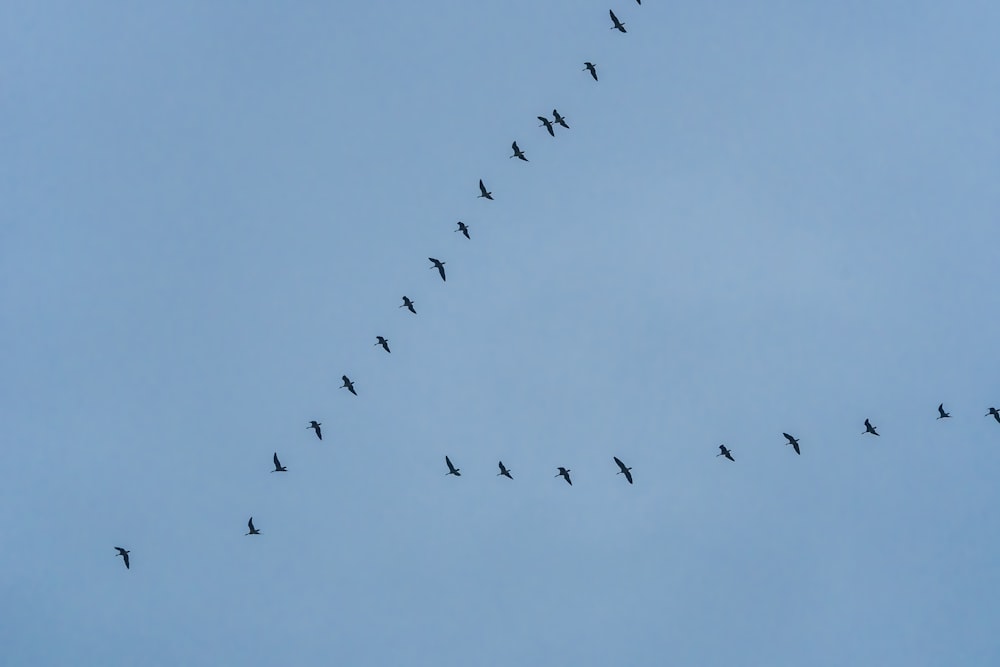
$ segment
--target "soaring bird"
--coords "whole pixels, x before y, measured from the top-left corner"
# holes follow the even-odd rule
[[[596,72],[596,67],[594,63],[589,62],[585,62],[585,70],[581,71],[589,71],[594,80],[598,82],[598,76]]]
[[[537,116],[538,120],[542,121],[542,124],[538,127],[545,127],[549,134],[554,137],[554,130],[551,122],[546,117],[542,116]]]
[[[406,307],[411,313],[416,314],[416,311],[414,307],[414,302],[404,295],[402,298],[404,303],[398,308]]]
[[[317,437],[322,441],[322,435],[320,425],[321,427],[321,423],[317,422],[318,421],[312,420],[307,428],[314,429]]]
[[[624,474],[629,484],[633,484],[633,479],[630,472],[631,468],[626,466],[619,458],[615,456],[614,460],[620,469],[619,474]]]
[[[124,563],[127,569],[130,569],[129,555],[130,551],[125,549],[121,547],[114,547],[118,552],[115,556],[123,556]]]
[[[523,161],[528,161],[523,152],[518,146],[516,140],[512,144],[512,148],[515,153],[508,158],[518,158]]]
[[[940,403],[938,409],[939,415],[936,419],[948,418],[952,417],[951,416],[949,412],[948,414],[943,408],[943,403]]]
[[[458,223],[458,229],[454,230],[456,232],[461,232],[467,239],[471,238],[469,234],[468,227],[464,222],[460,221]]]
[[[554,109],[553,112],[554,118],[553,122],[557,123],[567,129],[570,129],[564,117],[560,115],[558,111]]]
[[[449,472],[445,475],[450,475],[461,476],[460,469],[456,468],[450,460],[450,458],[446,455],[446,462]]]
[[[436,268],[444,282],[446,279],[444,265],[446,263],[434,258],[428,258],[433,264],[433,266],[428,268]]]
[[[343,375],[342,378],[344,384],[339,388],[347,388],[353,395],[358,396],[354,388],[354,383],[345,375]]]
[[[787,433],[782,433],[788,442],[784,444],[791,444],[795,450],[796,454],[800,454],[799,440]]]
[[[562,476],[568,484],[573,485],[569,475],[570,469],[565,468],[560,466],[558,469],[558,473],[555,477]]]
[[[287,471],[287,468],[281,465],[276,453],[276,451],[273,456],[273,462],[276,469],[270,472],[283,472]]]
[[[724,456],[731,461],[735,461],[732,455],[730,450],[724,445],[719,445],[720,453],[715,456]]]
[[[389,340],[379,335],[377,337],[377,341],[373,346],[381,345],[384,350],[388,353],[392,353],[388,345]]]
[[[872,426],[872,425],[867,417],[864,423],[866,430],[863,434],[872,434],[876,436],[880,436],[876,431],[876,427]]]
[[[252,515],[248,522],[249,532],[245,535],[259,535],[260,531],[255,528],[253,524],[253,520]]]
[[[622,24],[611,9],[609,12],[610,16],[614,24],[610,29],[618,29],[622,34],[627,32],[623,23]]]
[[[504,466],[503,462],[499,461],[498,463],[500,471],[496,476],[504,476],[510,479],[513,479],[510,470]]]
[[[481,194],[476,198],[485,198],[493,201],[492,193],[488,191],[481,178],[479,181],[479,187]]]
[[[1000,412],[994,407],[990,407],[988,413],[983,416],[988,416],[992,415],[999,424],[1000,422]]]

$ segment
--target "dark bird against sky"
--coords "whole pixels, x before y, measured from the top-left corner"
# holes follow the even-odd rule
[[[259,535],[260,531],[255,528],[253,522],[253,517],[251,516],[248,523],[249,532],[245,535]]]
[[[618,29],[622,33],[626,33],[625,24],[621,23],[612,10],[609,11],[610,16],[614,24],[610,29]]]
[[[542,121],[542,124],[538,127],[545,127],[549,134],[554,137],[554,130],[551,122],[546,117],[542,116],[537,116],[538,120]]]
[[[735,460],[732,455],[730,450],[724,445],[719,445],[720,453],[715,456],[723,456],[729,460],[734,462]]]
[[[434,269],[435,268],[437,269],[442,280],[446,282],[446,278],[444,264],[446,263],[434,258],[428,258],[433,264],[433,266],[428,268]]]
[[[459,228],[453,231],[457,232],[461,232],[467,239],[470,239],[469,230],[467,225],[464,222],[460,221],[457,223]]]
[[[129,555],[127,555],[131,552],[121,547],[114,547],[118,552],[115,557],[119,556],[123,557],[124,563],[127,569],[130,569]]]
[[[994,407],[990,407],[988,413],[983,416],[988,416],[992,415],[999,424],[1000,422],[1000,412]]]
[[[485,198],[493,201],[492,193],[488,191],[481,178],[479,181],[479,187],[481,194],[476,198]]]
[[[314,430],[318,439],[322,440],[321,423],[313,420],[307,428],[308,429],[310,428]]]
[[[512,148],[515,153],[508,158],[518,158],[523,161],[528,161],[523,152],[518,146],[515,140],[512,144]]]
[[[414,302],[404,295],[402,298],[404,303],[398,308],[406,307],[411,313],[416,314],[416,311],[414,307]]]
[[[571,470],[560,466],[558,469],[558,473],[555,477],[562,476],[569,485],[573,485],[569,474]]]
[[[952,416],[943,409],[943,402],[938,407],[939,417],[938,415],[937,419],[949,418]]]
[[[799,440],[787,433],[783,433],[783,435],[788,441],[785,445],[791,444],[793,447],[796,454],[800,454]]]
[[[615,462],[621,470],[617,474],[624,474],[629,484],[633,484],[633,479],[631,473],[631,468],[626,466],[617,456],[613,457]]]
[[[513,479],[510,470],[504,466],[503,462],[499,461],[498,463],[500,471],[497,476],[504,476],[509,479]]]
[[[596,64],[589,62],[585,62],[585,71],[589,71],[594,80],[598,82],[598,76],[596,72]]]
[[[876,428],[871,424],[869,419],[866,418],[864,423],[866,430],[862,434],[872,434],[876,436],[880,435],[876,432]]]
[[[560,115],[558,111],[554,109],[553,112],[554,118],[553,122],[557,123],[567,129],[570,129],[564,117]]]
[[[270,472],[283,472],[287,471],[287,468],[281,465],[276,453],[276,451],[273,456],[273,461],[275,469]]]
[[[450,458],[446,455],[445,460],[446,458],[446,464],[449,470],[449,472],[445,474],[447,475],[461,476],[460,469],[456,468],[450,460]]]
[[[377,336],[377,342],[373,346],[380,346],[388,353],[392,353],[388,345],[389,340],[381,336]]]
[[[343,385],[339,388],[347,388],[352,395],[358,396],[354,388],[354,383],[346,375],[342,375]]]

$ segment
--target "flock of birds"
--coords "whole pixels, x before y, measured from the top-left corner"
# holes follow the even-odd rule
[[[570,129],[565,117],[553,108],[551,121],[545,115],[537,117],[547,132],[554,137],[556,125],[566,129]],[[619,457],[613,455],[613,460],[619,469],[617,474],[623,474],[629,485],[633,483],[632,468],[627,466]],[[442,281],[446,281],[445,262],[429,256],[430,269],[437,269]],[[620,21],[612,9],[608,11],[613,25],[609,28],[627,34],[625,24]],[[787,445],[791,445],[797,455],[801,455],[800,440],[788,433],[783,433]],[[461,477],[461,469],[455,466],[447,454],[444,460],[448,471],[444,474]],[[508,157],[528,162],[528,158],[515,140],[512,144],[513,154]],[[346,375],[342,375],[341,389],[346,389],[354,396],[358,395],[352,380]],[[480,178],[478,197],[493,201],[493,194]],[[567,484],[573,486],[569,468],[558,466],[556,477],[562,477]],[[581,71],[588,72],[595,82],[599,80],[595,63],[587,61]],[[407,308],[411,314],[417,314],[414,301],[404,294],[400,308]],[[306,428],[314,430],[316,437],[322,441],[322,423],[313,419]],[[874,425],[866,417],[862,435],[880,435]],[[502,461],[498,461],[498,475],[513,480],[512,472]],[[724,457],[730,461],[735,462],[732,452],[726,445],[722,444],[716,457]],[[388,339],[378,334],[374,346],[381,346],[386,353],[391,353]],[[118,546],[116,556],[122,556],[126,568],[130,569],[129,550]],[[461,233],[467,239],[471,239],[468,225],[460,220],[454,232]],[[281,464],[278,455],[274,451],[273,458],[274,469],[269,472],[287,472],[287,468]],[[255,528],[252,515],[248,521],[248,531],[245,535],[261,535],[260,529]],[[992,416],[1000,425],[1000,410],[991,406],[985,416]],[[938,419],[951,418],[950,413],[946,412],[943,403],[938,406]],[[637,4],[641,5],[641,0],[636,0]]]

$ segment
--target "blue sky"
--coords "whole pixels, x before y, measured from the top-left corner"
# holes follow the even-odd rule
[[[9,3],[0,8],[2,224],[2,430],[9,473],[0,487],[0,644],[9,664],[786,665],[997,664],[1000,426],[983,414],[1000,400],[997,220],[999,7],[993,2],[697,3],[611,4],[630,32],[611,32],[606,3],[505,1],[486,3],[98,3]],[[572,126],[550,138],[534,119],[556,107]],[[615,474],[614,455],[633,467],[634,487]],[[447,284],[429,269],[428,255],[447,261]],[[116,544],[133,550],[129,572],[113,554]],[[801,457],[783,444],[782,430],[802,439]],[[356,380],[357,398],[338,388],[343,373]],[[714,457],[720,442],[732,448],[736,464]],[[557,465],[572,468],[573,487],[554,477]],[[418,316],[397,308],[404,293],[415,300]],[[514,481],[495,477],[498,458],[513,470]],[[515,139],[531,162],[507,159]],[[289,473],[269,474],[275,450]],[[376,334],[390,338],[391,356],[374,346]],[[482,177],[496,201],[476,199]],[[250,514],[263,534],[244,537]],[[446,478],[445,454],[463,471]],[[322,444],[305,426],[323,421]],[[866,417],[882,436],[861,436]],[[942,400],[954,418],[934,420]],[[580,70],[595,61],[601,81]],[[451,231],[468,222],[472,240]]]

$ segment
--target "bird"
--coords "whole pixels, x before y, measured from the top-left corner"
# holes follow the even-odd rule
[[[416,314],[416,311],[414,307],[414,302],[404,295],[402,298],[404,303],[398,308],[406,307],[411,313]]]
[[[567,129],[571,129],[566,122],[564,117],[559,114],[557,110],[554,109],[553,112],[554,118],[553,122],[557,123]]]
[[[130,551],[120,547],[114,547],[118,552],[115,556],[123,556],[124,563],[127,569],[130,569],[129,555]]]
[[[629,484],[633,484],[633,479],[630,472],[631,468],[626,466],[617,456],[613,457],[615,462],[621,470],[616,474],[624,474]]]
[[[545,127],[550,135],[554,137],[554,130],[551,122],[546,117],[542,116],[536,117],[543,123],[538,127]]]
[[[322,440],[322,435],[320,426],[322,424],[316,421],[314,419],[306,429],[310,428],[315,430],[316,435],[318,439]]]
[[[613,10],[609,10],[610,16],[614,24],[610,29],[618,29],[622,34],[627,32],[623,23],[621,23],[614,13]]]
[[[347,388],[353,395],[358,396],[354,388],[354,383],[346,375],[342,375],[342,379],[344,383],[340,388]]]
[[[464,222],[460,221],[458,223],[458,229],[454,230],[456,232],[461,232],[467,239],[471,239],[469,233],[468,226]]]
[[[715,456],[724,456],[731,461],[735,461],[732,455],[730,450],[724,445],[719,445],[720,453]]]
[[[437,268],[438,271],[443,281],[446,281],[444,265],[446,263],[434,258],[428,258],[433,264],[433,266],[428,268]]]
[[[492,193],[487,190],[481,178],[479,181],[479,187],[481,194],[476,198],[485,198],[493,201]]]
[[[276,451],[273,456],[273,462],[275,466],[275,470],[270,471],[273,472],[286,472],[287,468],[281,465],[276,453]]]
[[[800,454],[799,441],[788,433],[783,433],[783,436],[789,441],[784,444],[791,444],[795,450],[796,454]]]
[[[948,413],[943,409],[943,402],[938,407],[939,417],[938,415],[937,419],[948,418],[952,416]]]
[[[880,435],[876,431],[876,427],[872,426],[872,425],[867,417],[864,423],[867,430],[862,434],[867,434],[869,433],[878,436]]]
[[[988,416],[992,415],[999,424],[1000,422],[1000,412],[994,407],[990,407],[988,413],[983,416]]]
[[[565,468],[560,466],[558,469],[558,473],[555,477],[562,476],[569,485],[573,485],[569,475],[570,469]]]
[[[449,469],[449,472],[445,474],[447,475],[461,476],[460,469],[456,468],[450,460],[450,458],[446,455],[445,460],[446,458],[446,463]]]
[[[248,522],[249,532],[245,535],[259,535],[260,531],[255,528],[253,524],[253,520],[252,515]]]
[[[594,80],[598,82],[598,76],[596,72],[596,64],[589,62],[585,62],[585,70],[581,71],[589,71]]]
[[[516,140],[512,144],[512,148],[515,153],[508,158],[518,158],[523,161],[529,161],[525,156],[523,152],[518,146]]]
[[[500,471],[496,476],[504,476],[509,479],[513,479],[511,473],[509,469],[505,467],[501,460],[498,463]]]
[[[388,353],[392,353],[388,345],[389,340],[383,337],[384,336],[376,335],[377,341],[373,346],[381,345],[384,350]]]

